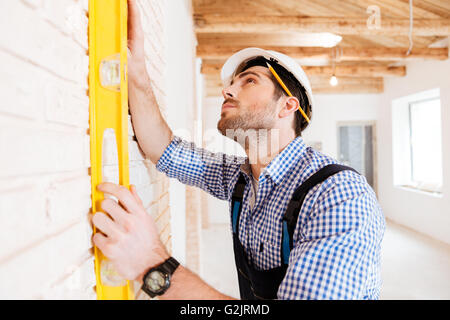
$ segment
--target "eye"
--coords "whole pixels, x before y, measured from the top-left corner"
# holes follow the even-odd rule
[[[256,83],[255,79],[251,78],[249,78],[245,81],[248,83],[251,82]]]

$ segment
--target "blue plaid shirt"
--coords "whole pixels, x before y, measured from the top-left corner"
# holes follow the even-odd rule
[[[334,175],[315,187],[307,194],[300,212],[294,236],[294,247],[290,254],[288,269],[277,293],[279,299],[378,299],[381,285],[380,266],[380,247],[385,228],[385,220],[375,194],[364,177],[351,171],[343,171]],[[298,137],[276,156],[262,172],[259,178],[259,185],[253,210],[249,205],[249,198],[253,189],[251,185],[251,173],[247,158],[209,152],[175,136],[157,163],[157,169],[168,176],[186,184],[198,187],[220,199],[229,201],[231,207],[231,195],[241,171],[247,181],[239,225],[240,230],[239,238],[249,258],[258,269],[265,270],[281,266],[280,252],[282,231],[282,218],[293,193],[304,181],[321,168],[337,161],[305,145],[302,138]]]

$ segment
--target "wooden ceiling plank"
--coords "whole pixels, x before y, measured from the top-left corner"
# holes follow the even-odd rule
[[[431,13],[436,16],[442,18],[450,18],[450,6],[447,7],[449,8],[444,8],[443,4],[444,5],[445,1],[440,1],[439,5],[433,4],[431,4],[427,1],[421,1],[417,2],[417,0],[414,4],[413,11],[415,11],[416,7],[417,7],[430,13]],[[410,0],[401,0],[405,2],[407,2]]]
[[[350,2],[359,5],[364,8],[368,8],[370,6],[377,6],[380,10],[380,12],[382,19],[387,18],[409,18],[409,0],[404,1],[394,0],[343,0],[346,2]],[[414,18],[435,19],[440,18],[440,16],[426,10],[424,10],[416,4],[421,1],[413,1],[413,10]]]
[[[222,1],[212,0],[208,1],[198,0],[193,0],[193,8],[195,14],[224,14],[228,15],[235,14],[244,13],[248,15],[259,15],[270,14],[283,16],[293,14],[307,16],[325,17],[329,16],[352,17],[359,16],[367,18],[368,14],[366,11],[369,6],[374,5],[379,7],[383,18],[409,18],[409,0],[252,0],[232,0]],[[450,11],[450,6],[447,0],[414,0],[414,18],[426,18],[433,19],[441,17],[449,17]]]
[[[302,66],[303,69],[308,76],[323,75],[332,75],[333,73],[337,76],[360,77],[401,77],[406,75],[406,67],[402,66],[393,66],[395,67],[386,66],[352,65],[342,66],[338,65],[334,70],[332,66],[321,66],[317,67],[307,66]],[[219,75],[224,62],[211,63],[207,61],[203,61],[201,69],[201,74],[215,75],[213,74]]]
[[[358,93],[362,92],[369,93],[378,93],[383,91],[384,81],[382,77],[364,77],[358,78],[343,76],[338,77],[338,84],[335,88],[329,84],[330,76],[325,76],[321,75],[319,76],[313,76],[309,77],[313,93],[313,94],[326,91],[335,92],[343,91],[343,93]],[[215,91],[221,94],[223,87],[222,83],[218,75],[205,75],[205,87],[207,91]]]
[[[364,61],[368,60],[391,61],[423,59],[444,60],[448,59],[448,48],[413,48],[412,52],[407,56],[407,48],[388,48],[378,47],[368,48],[364,47],[360,48],[350,48],[346,47],[341,49],[340,61]],[[318,59],[329,60],[333,52],[331,48],[309,47],[265,47],[265,49],[277,51],[285,54],[295,59]],[[226,59],[234,53],[246,47],[232,46],[226,46],[205,45],[197,47],[197,56],[204,59]]]
[[[239,15],[235,15],[203,15],[194,17],[196,27],[195,28],[196,33],[269,33],[292,32],[304,33],[319,32],[328,32],[345,35],[407,35],[409,31],[409,19],[383,19],[380,28],[367,28],[367,17],[357,18],[321,17],[277,16],[273,15],[267,16],[259,16]],[[450,35],[450,19],[414,19],[414,35],[419,36],[429,36]]]
[[[363,84],[359,83],[355,84],[349,84],[343,83],[341,78],[337,86],[332,86],[327,82],[321,83],[316,85],[312,87],[313,94],[344,94],[367,93],[383,93],[384,87],[383,80],[377,81],[367,84]],[[205,85],[206,96],[222,96],[222,87],[218,86]]]
[[[302,34],[294,33],[265,34],[261,33],[253,33],[249,34],[245,33],[201,33],[197,35],[198,45],[205,45],[216,44],[224,46],[239,46],[254,47],[277,46],[288,46],[292,47],[303,46],[313,46],[305,42]],[[409,47],[409,40],[407,36],[386,36],[374,35],[370,36],[350,35],[345,35],[339,45],[341,47],[374,47],[378,46],[391,47]],[[425,37],[413,36],[414,47],[420,47],[424,48],[444,37]],[[330,45],[327,42],[322,45],[318,44],[314,46],[321,46],[325,47]]]

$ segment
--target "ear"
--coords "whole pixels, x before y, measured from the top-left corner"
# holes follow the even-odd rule
[[[296,109],[297,111],[299,107],[299,100],[295,97],[286,97],[286,98],[282,107],[279,113],[279,117],[282,118],[288,117],[289,116],[295,113]]]

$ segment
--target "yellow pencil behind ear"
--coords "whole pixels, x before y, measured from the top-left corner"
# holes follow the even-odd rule
[[[273,68],[268,62],[266,62],[268,67],[271,72],[288,95],[288,96],[292,97],[293,96],[290,91],[279,76]],[[310,119],[309,118],[300,106],[299,107],[298,109],[307,122],[310,123]]]

